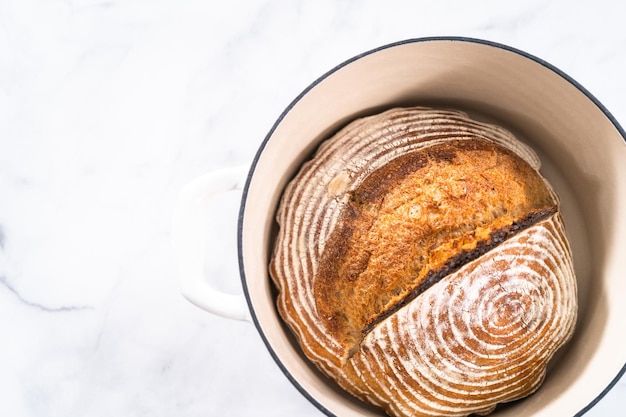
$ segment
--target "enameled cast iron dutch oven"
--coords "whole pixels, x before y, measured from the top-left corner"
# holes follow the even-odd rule
[[[275,362],[295,387],[325,414],[337,416],[375,416],[381,413],[351,398],[326,380],[303,356],[296,342],[277,314],[275,306],[275,290],[267,272],[276,227],[274,215],[283,188],[299,167],[325,138],[354,118],[395,106],[412,105],[441,106],[465,110],[474,117],[489,120],[508,128],[533,147],[541,156],[544,174],[560,194],[563,213],[573,251],[579,287],[579,317],[574,338],[553,362],[543,385],[537,393],[510,406],[498,408],[493,417],[532,416],[540,417],[580,416],[590,409],[613,385],[626,370],[626,303],[622,298],[626,292],[626,133],[603,105],[573,79],[543,60],[507,46],[477,39],[447,37],[406,40],[369,51],[342,63],[315,81],[292,102],[278,119],[262,144],[251,166],[220,170],[195,179],[182,190],[175,216],[173,233],[182,293],[193,303],[206,310],[226,317],[253,321]],[[202,200],[238,185],[244,187],[238,226],[238,249],[243,295],[233,296],[214,290],[204,278],[203,221]]]

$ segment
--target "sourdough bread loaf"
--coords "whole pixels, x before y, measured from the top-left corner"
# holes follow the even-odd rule
[[[417,107],[393,109],[354,121],[325,142],[286,187],[276,214],[279,226],[269,270],[278,290],[277,309],[296,337],[305,355],[326,375],[351,394],[396,416],[462,416],[491,413],[497,404],[530,395],[541,385],[549,359],[572,336],[577,312],[576,280],[556,194],[539,172],[540,163],[535,153],[503,128],[475,121],[462,112]]]

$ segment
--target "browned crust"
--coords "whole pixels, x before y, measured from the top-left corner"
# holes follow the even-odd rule
[[[396,311],[449,273],[476,258],[519,230],[529,226],[557,210],[557,204],[542,178],[525,162],[510,151],[489,141],[475,140],[452,140],[400,156],[369,175],[358,188],[351,192],[349,201],[343,209],[338,225],[330,236],[321,257],[314,289],[318,311],[328,331],[345,346],[347,352],[353,351],[364,337],[376,324]],[[403,199],[412,198],[409,194],[429,194],[428,181],[447,183],[449,179],[440,177],[452,173],[463,173],[466,187],[480,194],[482,198],[449,194],[436,197],[442,200],[441,206],[431,208],[433,196],[426,195],[423,205],[434,213],[430,220],[422,216],[413,222],[399,221],[395,213],[389,214],[389,206],[406,203]],[[475,167],[483,167],[484,171],[468,171],[468,161]],[[378,226],[385,231],[378,242],[375,232]],[[492,207],[500,207],[501,213],[491,215]],[[391,243],[389,236],[396,233],[401,237]],[[509,184],[513,197],[507,195]],[[470,220],[477,213],[481,213],[477,219]],[[402,186],[409,190],[403,194]]]

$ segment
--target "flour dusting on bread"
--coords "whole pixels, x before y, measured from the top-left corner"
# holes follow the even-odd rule
[[[307,161],[286,188],[277,211],[278,232],[269,271],[278,289],[277,308],[296,337],[304,353],[320,370],[349,393],[396,416],[462,416],[490,413],[498,403],[519,399],[537,390],[543,380],[548,360],[572,335],[576,318],[576,285],[570,250],[563,227],[557,195],[539,173],[540,163],[534,151],[500,126],[478,122],[459,111],[415,107],[395,109],[353,121],[322,144],[311,160]]]

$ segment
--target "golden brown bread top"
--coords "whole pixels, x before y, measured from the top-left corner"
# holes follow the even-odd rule
[[[569,246],[565,235],[556,195],[539,174],[539,161],[535,153],[502,128],[474,121],[461,112],[420,108],[403,108],[355,120],[325,142],[286,187],[276,214],[279,226],[269,270],[278,290],[277,308],[307,357],[326,375],[351,394],[396,416],[461,416],[492,411],[496,404],[521,398],[536,390],[544,378],[547,361],[571,337],[576,319],[576,284]]]
[[[366,178],[362,184],[350,193],[350,200],[343,210],[338,225],[328,239],[322,254],[314,286],[314,292],[318,313],[328,331],[350,352],[357,348],[363,337],[380,319],[407,302],[407,297],[413,298],[437,280],[438,271],[451,272],[453,260],[461,258],[466,262],[480,254],[481,248],[489,247],[492,236],[535,213],[556,212],[556,202],[542,177],[517,155],[496,144],[483,140],[450,141],[398,157]]]

